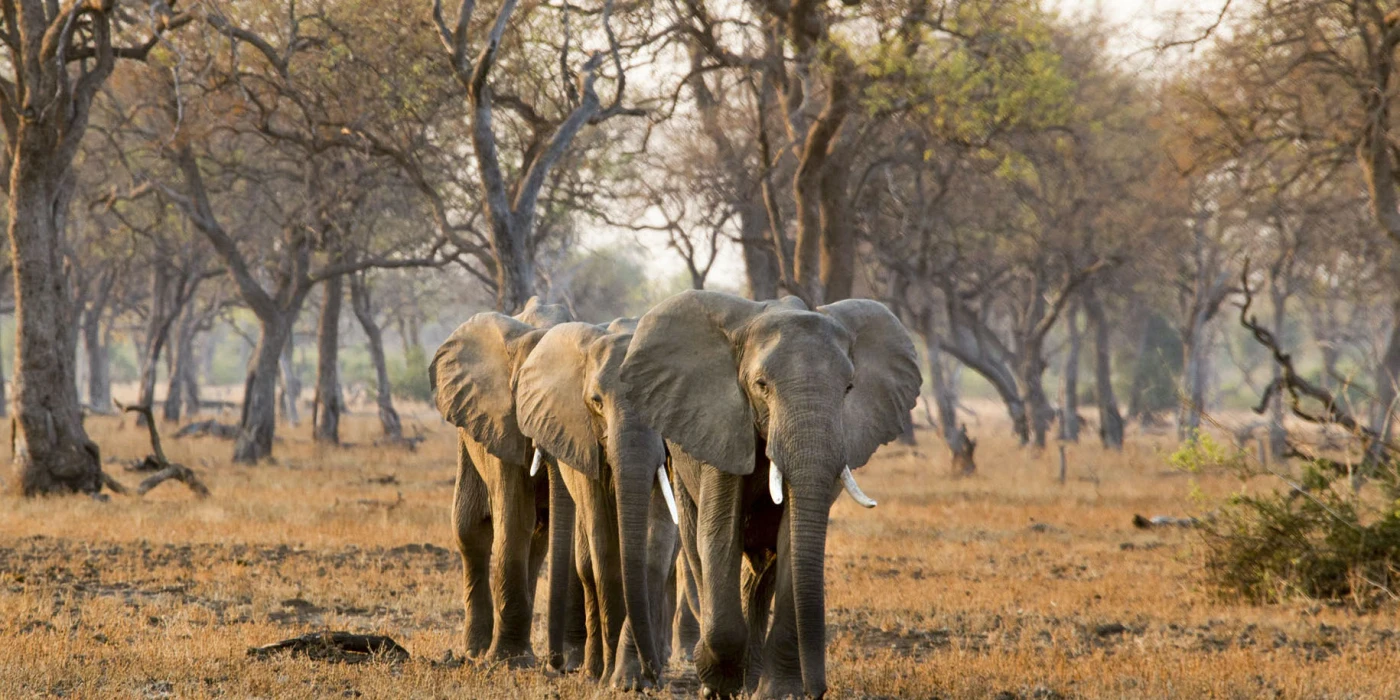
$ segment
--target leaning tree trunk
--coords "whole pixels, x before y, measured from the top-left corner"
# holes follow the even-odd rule
[[[1079,321],[1079,304],[1077,302],[1067,310],[1066,318],[1068,333],[1068,344],[1062,381],[1062,392],[1059,439],[1078,443],[1080,426],[1078,412],[1078,376],[1082,339]]]
[[[1099,411],[1100,437],[1105,448],[1122,450],[1124,438],[1124,422],[1118,408],[1112,382],[1110,333],[1102,304],[1093,288],[1084,293],[1084,305],[1089,324],[1093,327],[1095,351],[1095,393]]]
[[[271,455],[277,412],[277,388],[283,350],[288,344],[297,313],[282,313],[264,320],[260,319],[260,337],[246,376],[239,434],[235,444],[233,462],[252,464]]]
[[[975,442],[969,437],[965,426],[958,424],[956,412],[958,400],[957,387],[944,376],[939,340],[934,327],[935,321],[930,313],[924,317],[924,339],[927,350],[931,388],[937,409],[941,432],[951,455],[952,474],[966,476],[975,473],[976,467],[973,457]]]
[[[324,282],[325,297],[318,329],[318,352],[314,418],[314,440],[339,445],[339,425],[344,406],[338,375],[338,347],[340,318],[343,293],[343,278],[337,274]]]
[[[350,291],[353,310],[367,337],[370,356],[376,372],[376,386],[378,411],[385,438],[397,439],[402,437],[402,428],[400,419],[393,405],[391,387],[389,379],[381,329],[374,319],[370,294],[365,280],[362,275],[353,275],[350,281]]]
[[[56,146],[46,128],[25,118],[17,134],[11,134],[13,160],[10,176],[8,227],[14,271],[16,316],[15,418],[12,427],[12,451],[24,495],[60,492],[98,492],[103,485],[98,446],[85,433],[76,383],[75,315],[68,295],[60,235],[72,185],[67,162],[54,163]]]
[[[3,356],[0,354],[0,417],[8,417],[9,410],[3,366]]]

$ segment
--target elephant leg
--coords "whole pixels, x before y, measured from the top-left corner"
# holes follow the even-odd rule
[[[743,594],[745,613],[749,636],[749,647],[748,666],[745,679],[745,689],[751,691],[757,687],[766,664],[763,654],[771,602],[773,598],[776,574],[775,557],[771,551],[763,550],[746,554],[741,586]]]
[[[452,515],[454,528],[463,564],[466,655],[472,658],[487,652],[492,640],[494,615],[490,582],[490,563],[492,539],[492,523],[489,517],[489,499],[486,487],[470,457],[467,444],[459,439],[459,461]]]
[[[619,669],[618,661],[621,636],[626,617],[626,608],[624,604],[617,516],[608,493],[603,489],[595,488],[591,490],[593,520],[586,534],[589,539],[593,577],[599,617],[603,656],[603,677],[612,679],[614,683],[624,683],[632,676],[639,677],[640,667],[636,667],[633,674],[623,671],[621,677],[614,675]]]
[[[697,523],[697,510],[694,502],[683,487],[676,491],[679,521],[679,548],[675,570],[675,582],[676,610],[673,628],[673,649],[680,661],[692,661],[700,632],[698,616],[699,601],[695,565],[698,560],[695,535]]]
[[[594,574],[590,540],[587,535],[588,526],[585,518],[580,518],[576,524],[574,545],[576,569],[581,586],[584,601],[583,605],[586,631],[582,668],[585,674],[592,678],[597,679],[602,677],[605,663],[603,648],[603,636],[597,584]]]
[[[762,698],[804,697],[804,686],[799,653],[791,559],[789,509],[784,510],[778,534],[776,563],[772,566],[773,617],[764,649],[764,670],[755,697]]]
[[[581,601],[571,609],[571,589],[579,584],[573,564],[573,529],[575,517],[575,506],[565,486],[557,464],[551,458],[549,466],[549,507],[550,521],[548,613],[548,635],[549,666],[556,670],[570,670],[567,657],[568,629],[571,614],[582,616]]]
[[[662,664],[670,657],[671,626],[675,609],[675,568],[678,540],[678,525],[670,519],[669,511],[659,488],[653,488],[650,529],[648,536],[648,582],[655,643],[659,659]]]
[[[583,666],[589,634],[587,626],[587,603],[583,581],[576,566],[568,566],[568,601],[564,632],[564,648],[565,652],[564,671],[569,672],[577,670]]]
[[[491,584],[495,618],[494,638],[488,654],[493,659],[506,662],[513,667],[533,666],[534,658],[530,642],[530,635],[533,613],[532,582],[530,578],[531,546],[536,520],[534,487],[524,466],[505,463],[483,450],[473,450],[473,461],[477,463],[490,496],[493,531],[491,554]]]
[[[706,467],[701,475],[700,495],[698,502],[701,527],[697,528],[697,550],[699,557],[701,638],[695,653],[697,674],[702,684],[702,694],[732,696],[742,691],[747,654],[747,624],[743,612],[739,578],[743,553],[741,508],[743,492],[743,478]]]

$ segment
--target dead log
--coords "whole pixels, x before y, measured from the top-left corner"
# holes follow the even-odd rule
[[[144,417],[150,436],[153,453],[137,464],[144,466],[154,465],[159,469],[151,476],[142,481],[136,490],[136,495],[144,495],[165,481],[172,479],[185,483],[198,498],[207,498],[211,493],[195,473],[189,468],[179,464],[170,462],[163,451],[155,420],[149,405],[125,406],[114,401],[121,410],[138,414]]]
[[[208,420],[190,423],[179,429],[173,436],[178,438],[208,436],[231,440],[236,438],[238,434],[238,426],[230,424],[225,424],[212,419]]]
[[[393,662],[407,661],[410,657],[408,651],[390,637],[378,635],[367,635],[336,631],[311,633],[262,646],[249,648],[247,652],[248,656],[258,659],[266,659],[284,651],[292,655],[303,655],[313,659],[349,663],[359,663],[378,659]]]

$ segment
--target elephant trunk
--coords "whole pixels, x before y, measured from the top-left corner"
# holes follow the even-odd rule
[[[792,415],[779,431],[770,430],[770,456],[777,459],[785,483],[792,589],[799,655],[804,689],[808,696],[819,698],[826,692],[825,669],[825,640],[824,563],[829,511],[837,475],[845,465],[844,445],[838,437],[844,434],[838,418],[819,411],[801,411],[802,415]]]
[[[612,430],[609,441],[609,462],[613,465],[618,518],[624,603],[633,643],[642,666],[642,676],[653,683],[657,680],[660,669],[656,636],[653,629],[651,607],[658,602],[650,601],[648,579],[649,557],[648,538],[652,493],[657,471],[665,458],[664,446],[659,436],[649,429],[636,427],[636,421],[613,421],[614,425],[627,426]]]

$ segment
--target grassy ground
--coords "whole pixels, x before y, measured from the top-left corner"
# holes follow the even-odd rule
[[[344,432],[357,446],[335,449],[313,446],[307,426],[284,430],[275,465],[247,467],[229,465],[230,444],[211,439],[165,440],[169,456],[200,471],[214,496],[197,502],[182,484],[168,482],[143,498],[23,500],[6,495],[0,504],[0,697],[486,697],[539,698],[607,696],[578,679],[444,662],[445,654],[461,652],[461,575],[448,524],[454,453],[452,434],[424,409],[407,424],[420,424],[428,439],[415,453],[370,445],[377,428],[368,417],[352,416]],[[1121,698],[1400,697],[1400,626],[1393,608],[1363,616],[1343,608],[1303,603],[1261,608],[1220,602],[1199,584],[1197,538],[1188,530],[1135,530],[1132,515],[1190,514],[1194,488],[1216,498],[1237,486],[1233,481],[1177,474],[1167,466],[1168,438],[1132,435],[1124,453],[1104,453],[1091,440],[1068,447],[1068,483],[1057,484],[1058,453],[1018,450],[1000,426],[982,425],[976,477],[949,479],[944,449],[931,432],[921,432],[919,447],[887,446],[861,474],[862,486],[881,506],[866,512],[843,498],[834,509],[828,547],[829,683],[834,697]],[[252,661],[245,649],[322,628],[393,635],[414,655],[410,662],[345,665],[291,658]],[[148,453],[144,430],[113,418],[94,417],[88,427],[109,458],[132,459]],[[669,671],[679,681],[657,695],[694,693],[684,667]],[[139,478],[108,464],[114,476],[133,486]],[[537,618],[536,649],[544,649],[542,618]]]

